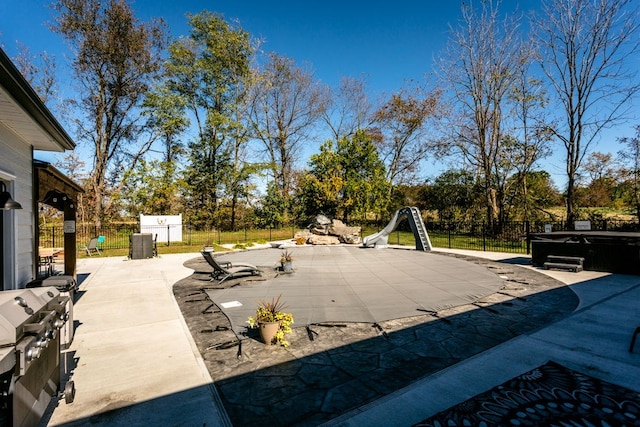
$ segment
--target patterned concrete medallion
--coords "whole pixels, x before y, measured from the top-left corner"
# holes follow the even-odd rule
[[[548,363],[510,380],[499,386],[439,413],[415,425],[421,427],[468,426],[605,426],[640,426],[640,394],[572,370],[553,362]]]

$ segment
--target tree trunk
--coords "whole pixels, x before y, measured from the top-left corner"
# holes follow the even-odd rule
[[[575,209],[575,179],[573,176],[569,176],[569,179],[567,187],[566,206],[566,222],[565,226],[566,230],[572,230],[574,227],[575,218],[576,214]]]

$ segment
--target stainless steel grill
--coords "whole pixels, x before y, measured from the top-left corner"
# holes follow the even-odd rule
[[[56,287],[41,287],[37,288],[0,292],[0,425],[27,426],[37,425],[52,398],[58,391],[60,384],[60,330],[71,321],[68,310],[70,297],[62,295]]]

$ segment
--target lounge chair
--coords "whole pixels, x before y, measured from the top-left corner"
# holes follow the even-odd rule
[[[99,237],[92,237],[87,245],[80,249],[86,251],[88,256],[91,256],[92,252],[96,252],[97,254],[101,256],[101,254],[100,250],[98,246],[99,241]]]
[[[210,251],[201,251],[201,253],[209,265],[213,268],[213,272],[211,274],[212,280],[217,280],[219,284],[229,278],[234,278],[249,275],[259,275],[263,272],[254,265],[243,263],[233,263],[226,261],[218,262]]]

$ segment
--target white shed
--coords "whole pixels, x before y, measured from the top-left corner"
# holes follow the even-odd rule
[[[140,214],[140,229],[141,233],[151,233],[158,242],[182,242],[182,215],[148,215]]]

